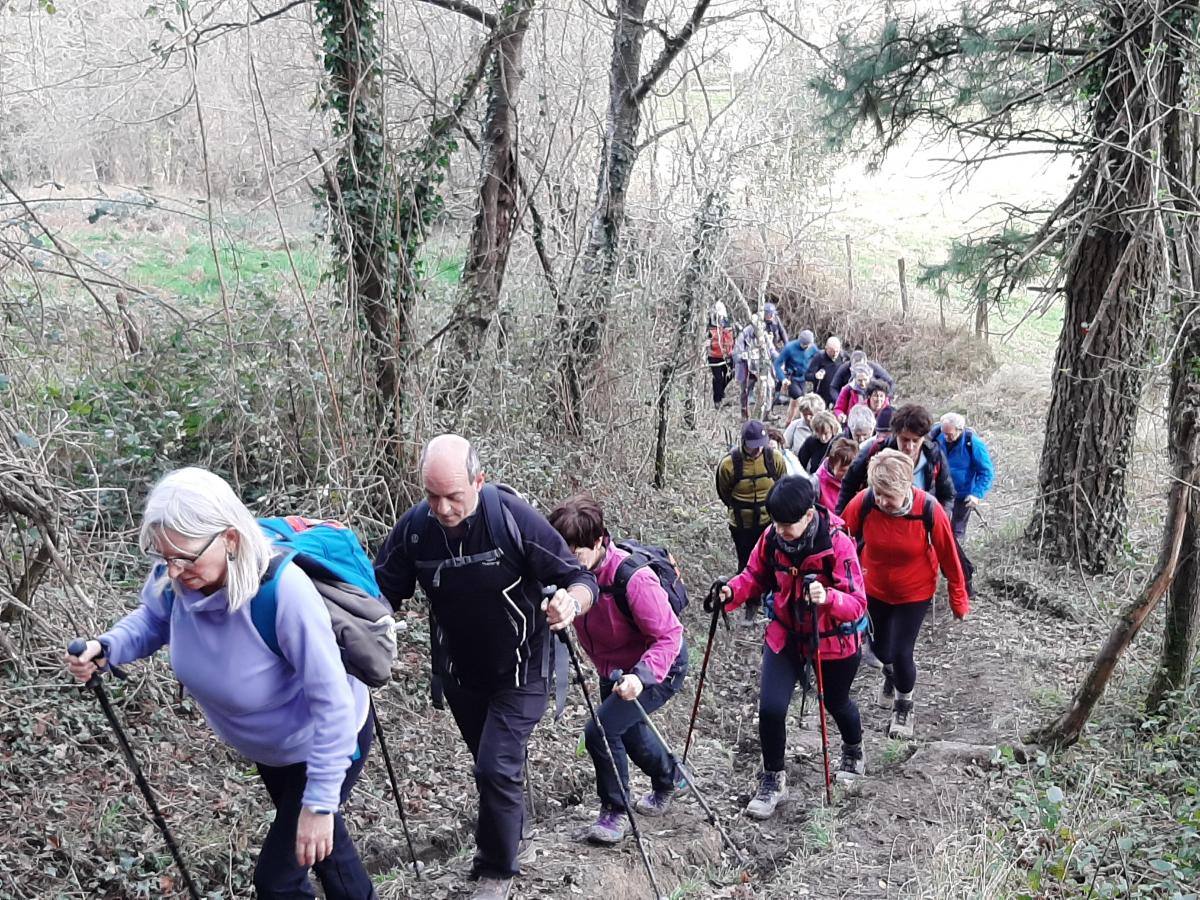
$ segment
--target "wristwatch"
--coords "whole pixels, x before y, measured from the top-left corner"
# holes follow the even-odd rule
[[[582,613],[582,605],[580,600],[575,595],[571,595],[574,602],[575,611],[574,612],[574,617],[579,617]]]

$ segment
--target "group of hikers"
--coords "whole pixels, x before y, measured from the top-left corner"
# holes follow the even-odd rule
[[[419,585],[429,605],[433,680],[472,756],[478,804],[472,874],[476,900],[507,898],[520,869],[528,740],[548,704],[552,683],[562,689],[565,648],[588,695],[573,649],[576,641],[596,667],[600,702],[592,711],[583,739],[595,771],[598,816],[580,835],[595,844],[619,844],[641,816],[661,816],[693,781],[649,717],[683,689],[689,653],[680,614],[687,598],[672,559],[662,549],[614,539],[593,496],[573,495],[544,516],[513,490],[488,482],[476,448],[458,434],[430,439],[419,458],[424,499],[404,514],[379,548],[366,580],[394,611],[408,609]],[[762,768],[747,816],[768,819],[788,796],[785,769],[786,717],[797,683],[807,689],[811,673],[841,736],[840,777],[864,776],[863,722],[850,691],[865,654],[882,668],[878,698],[891,710],[886,733],[901,740],[914,737],[915,642],[943,572],[951,610],[961,620],[969,613],[969,579],[960,545],[970,513],[986,495],[993,475],[986,447],[956,413],[944,415],[938,427],[917,403],[891,408],[895,382],[877,363],[845,357],[835,336],[805,361],[813,336],[804,332],[777,357],[789,405],[784,431],[750,418],[716,470],[717,493],[728,508],[738,572],[714,582],[703,605],[712,618],[705,667],[718,617],[745,607],[744,622],[765,624],[760,675],[759,728]],[[137,609],[92,640],[74,642],[64,662],[82,682],[169,645],[171,666],[220,739],[254,762],[276,812],[259,854],[253,881],[260,898],[315,897],[309,871],[316,873],[329,900],[361,900],[377,896],[340,813],[371,750],[375,708],[330,612],[334,608],[302,555],[281,554],[278,533],[257,520],[225,480],[201,468],[184,468],[162,477],[146,500],[139,542],[154,564]],[[632,797],[629,761],[649,776],[649,792]],[[288,517],[289,527],[302,530],[313,523]]]

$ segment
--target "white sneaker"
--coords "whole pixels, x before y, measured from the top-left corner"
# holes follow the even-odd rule
[[[786,773],[782,771],[778,772],[765,771],[761,774],[757,794],[746,807],[746,814],[750,817],[757,820],[765,820],[770,818],[775,812],[778,806],[788,800],[788,791],[786,785]]]

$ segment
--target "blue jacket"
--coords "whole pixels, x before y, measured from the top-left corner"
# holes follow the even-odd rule
[[[799,341],[795,340],[787,343],[780,352],[774,362],[775,373],[778,380],[782,381],[786,378],[794,380],[804,380],[811,360],[819,350],[815,342],[811,342],[806,348],[802,348]]]
[[[957,497],[962,498],[970,494],[982,500],[990,488],[994,478],[994,469],[987,447],[981,438],[966,428],[952,448],[938,425],[929,434],[938,444],[947,458]]]

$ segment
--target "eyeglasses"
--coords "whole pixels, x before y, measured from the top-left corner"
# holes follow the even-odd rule
[[[213,534],[199,551],[193,555],[175,556],[168,557],[154,551],[148,551],[147,556],[154,562],[164,564],[169,567],[175,565],[185,569],[192,569],[199,560],[209,549],[218,537],[222,535],[224,531]]]

